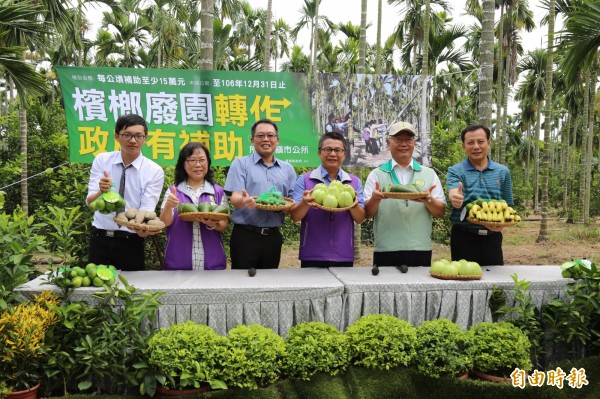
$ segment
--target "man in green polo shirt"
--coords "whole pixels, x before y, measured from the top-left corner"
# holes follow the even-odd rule
[[[505,166],[491,160],[488,155],[490,147],[490,131],[488,127],[481,125],[471,125],[464,129],[461,134],[462,146],[467,156],[466,160],[450,167],[448,171],[446,183],[452,207],[451,220],[452,224],[451,237],[451,256],[452,260],[464,259],[477,262],[481,265],[503,265],[502,240],[502,228],[488,228],[468,222],[465,215],[464,206],[470,202],[479,198],[488,199],[504,199],[511,207],[513,203],[512,180],[509,169]]]
[[[412,157],[414,151],[416,134],[413,125],[405,122],[397,122],[389,126],[386,142],[392,159],[372,171],[367,178],[364,189],[366,217],[374,217],[374,239],[375,243],[374,264],[381,266],[430,266],[432,254],[432,217],[444,217],[446,201],[439,178],[433,169],[419,164]],[[415,184],[428,194],[426,198],[417,200],[384,199],[381,188],[388,184]]]

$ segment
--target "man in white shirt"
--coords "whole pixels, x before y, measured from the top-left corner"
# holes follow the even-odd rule
[[[91,168],[86,204],[89,205],[102,194],[112,189],[121,193],[126,203],[125,209],[134,208],[154,212],[163,188],[164,171],[158,164],[142,155],[141,150],[147,138],[148,130],[146,121],[140,116],[133,114],[120,116],[116,122],[114,136],[121,150],[100,154],[95,158]],[[106,214],[95,212],[92,227],[89,249],[89,263],[113,265],[118,269],[130,271],[145,270],[144,237],[155,234],[141,229],[135,231],[123,226],[119,226],[113,221],[114,213]]]

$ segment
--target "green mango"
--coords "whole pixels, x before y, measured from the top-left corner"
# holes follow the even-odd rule
[[[389,192],[406,193],[418,192],[417,188],[412,184],[408,184],[406,185],[402,184],[398,184],[396,185],[392,185]]]
[[[210,203],[208,202],[200,202],[198,205],[198,211],[201,212],[210,212],[212,211],[212,207]]]
[[[178,213],[185,213],[198,212],[198,208],[194,205],[195,204],[189,203],[178,204]]]
[[[218,213],[229,214],[229,209],[226,207],[222,205],[216,205],[212,210],[213,213]]]

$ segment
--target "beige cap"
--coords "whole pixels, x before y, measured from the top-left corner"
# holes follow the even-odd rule
[[[387,135],[390,136],[394,136],[399,133],[402,132],[407,132],[412,134],[412,136],[416,136],[416,133],[413,125],[407,122],[406,122],[400,121],[402,122],[397,122],[389,126]]]

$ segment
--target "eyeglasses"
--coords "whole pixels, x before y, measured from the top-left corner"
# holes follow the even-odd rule
[[[146,135],[138,134],[132,135],[134,134],[127,133],[123,133],[119,135],[124,138],[126,141],[130,141],[133,137],[136,141],[141,141],[146,138]]]
[[[206,158],[196,159],[188,158],[187,160],[186,158],[186,163],[190,165],[202,164],[207,162],[207,160]]]
[[[262,140],[266,138],[270,140],[272,140],[278,137],[276,134],[255,134],[254,137],[255,138],[259,140]]]
[[[390,137],[390,141],[391,140],[397,143],[409,143],[414,141],[414,138],[412,137],[407,138],[405,137]]]
[[[345,151],[345,149],[339,148],[332,148],[326,147],[328,148],[321,148],[320,150],[324,152],[325,154],[329,155],[333,152],[337,155],[343,154]]]

